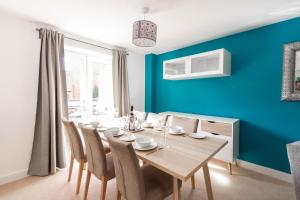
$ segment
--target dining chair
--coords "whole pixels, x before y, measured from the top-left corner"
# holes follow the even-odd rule
[[[140,121],[144,121],[146,118],[146,112],[138,111],[139,110],[135,110],[132,112],[136,115],[137,119],[142,120]]]
[[[160,114],[149,112],[148,114],[147,112],[146,121],[147,121],[151,122],[155,124],[157,123],[160,118],[162,118],[163,124],[161,125],[165,125],[168,119],[169,115],[161,113]]]
[[[63,119],[63,123],[69,139],[69,143],[71,151],[70,165],[69,167],[68,182],[72,181],[71,180],[74,162],[75,159],[79,164],[79,168],[78,173],[76,190],[76,194],[78,194],[80,190],[81,181],[85,163],[87,162],[87,159],[85,153],[84,145],[79,132],[74,122],[69,120]]]
[[[88,167],[85,190],[84,195],[84,200],[88,199],[87,198],[89,187],[91,175],[92,173],[96,177],[101,180],[101,187],[100,200],[104,200],[106,195],[107,182],[115,177],[115,173],[114,166],[112,158],[112,154],[106,150],[101,138],[97,130],[92,128],[87,127],[82,124],[79,124],[86,146],[86,151],[87,157]]]
[[[110,145],[114,163],[116,175],[117,185],[117,200],[121,200],[121,196],[127,200],[162,200],[173,193],[173,177],[170,175],[152,166],[147,164],[140,167],[139,164],[138,159],[131,143],[123,142],[111,136],[108,136],[107,139]],[[178,188],[180,188],[182,183],[178,180]]]
[[[295,194],[296,194],[296,200],[300,200],[300,161],[300,141],[298,141],[293,143],[287,144],[287,150],[291,173],[293,181]]]
[[[169,125],[172,127],[181,127],[183,128],[185,132],[189,133],[193,133],[197,132],[197,129],[199,121],[198,119],[185,117],[176,116],[172,115],[173,116],[169,116],[168,121]],[[195,182],[195,175],[192,175],[191,178],[191,184],[193,189],[197,188],[196,187]]]
[[[189,133],[193,133],[197,132],[197,129],[199,121],[198,119],[185,117],[177,116],[173,115],[168,118],[168,122],[171,127],[181,127],[183,128],[185,132]]]

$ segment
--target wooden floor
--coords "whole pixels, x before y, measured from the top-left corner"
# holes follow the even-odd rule
[[[291,184],[280,181],[267,176],[240,168],[234,168],[233,175],[229,175],[224,164],[225,163],[213,162],[209,164],[211,174],[212,186],[215,200],[294,200],[295,198]],[[83,199],[83,189],[85,184],[86,170],[84,174],[80,194],[75,196],[76,177],[75,172],[70,183],[67,182],[67,169],[63,169],[54,175],[46,177],[29,177],[15,182],[0,186],[0,199],[3,200],[73,200],[78,200]],[[182,194],[182,199],[193,200],[205,200],[206,199],[205,187],[203,179],[202,169],[196,175],[196,189],[192,191],[190,182],[183,183]],[[99,199],[100,191],[100,181],[93,177],[91,180],[90,189],[88,199],[93,200]],[[113,180],[108,183],[107,200],[111,200],[115,199],[115,180]],[[74,165],[74,173],[78,167]],[[172,199],[171,195],[168,199]]]

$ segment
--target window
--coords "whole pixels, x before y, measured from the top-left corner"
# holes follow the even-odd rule
[[[69,113],[69,119],[76,121],[74,122],[100,120],[101,116],[107,115],[109,113],[113,113],[113,94],[112,71],[112,56],[107,54],[91,51],[70,46],[65,46],[65,65],[67,85],[67,93]]]

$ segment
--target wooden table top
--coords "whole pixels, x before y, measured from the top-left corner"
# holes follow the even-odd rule
[[[226,140],[208,137],[204,139],[196,139],[192,138],[187,135],[171,135],[167,134],[167,143],[168,147],[166,148],[149,151],[140,151],[136,150],[136,154],[140,159],[177,178],[183,181],[185,181],[190,178],[193,174],[201,168],[203,164],[209,160],[229,142]],[[142,131],[134,134],[137,136],[146,136],[151,137],[159,144],[161,132],[157,131],[153,129],[146,129]]]

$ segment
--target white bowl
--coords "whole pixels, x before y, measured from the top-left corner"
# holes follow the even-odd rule
[[[139,146],[143,148],[146,147],[150,146],[153,141],[153,138],[147,137],[139,137],[135,139],[135,141]]]
[[[94,122],[90,122],[90,123],[93,128],[97,128],[100,124],[100,122],[96,121],[92,121]]]
[[[152,126],[152,122],[146,121],[143,123],[145,127],[151,127]]]
[[[114,136],[119,134],[120,128],[116,127],[111,127],[113,128],[109,128],[104,132],[106,132],[113,135]]]
[[[169,130],[169,132],[173,133],[177,134],[175,133],[179,133],[184,129],[182,127],[171,127]]]

